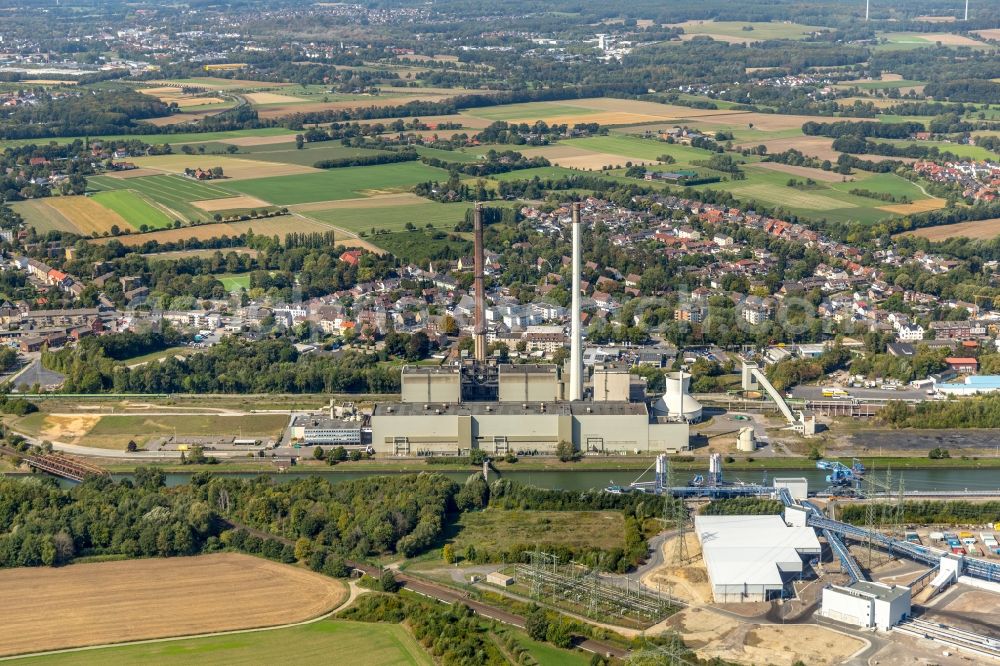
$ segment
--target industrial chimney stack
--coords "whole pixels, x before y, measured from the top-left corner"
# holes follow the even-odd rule
[[[581,327],[581,277],[582,261],[580,203],[575,201],[572,205],[572,287],[571,340],[569,399],[573,401],[582,399],[583,391],[582,332]]]
[[[484,282],[484,258],[483,235],[482,208],[481,203],[476,203],[474,210],[474,286],[475,298],[474,321],[474,357],[477,362],[485,363],[486,357],[485,293]]]

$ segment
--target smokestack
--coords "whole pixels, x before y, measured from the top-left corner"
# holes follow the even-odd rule
[[[476,361],[485,363],[486,357],[484,272],[484,259],[482,209],[481,203],[476,202],[474,210],[474,286],[475,298],[474,321],[474,356]]]
[[[582,332],[581,327],[581,273],[582,265],[580,203],[575,201],[572,206],[572,287],[571,338],[570,377],[569,400],[581,400],[583,393]]]

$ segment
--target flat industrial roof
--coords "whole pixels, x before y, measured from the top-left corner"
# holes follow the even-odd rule
[[[849,585],[836,587],[845,587],[851,590],[863,593],[884,601],[890,602],[910,594],[910,588],[904,586],[894,585],[887,585],[866,581],[858,581]]]
[[[332,428],[351,429],[356,429],[361,427],[361,421],[350,421],[319,415],[297,415],[293,420],[292,427],[308,427],[328,429]]]
[[[375,405],[373,416],[385,416],[402,415],[406,416],[427,415],[435,415],[435,410],[440,410],[441,415],[506,415],[513,416],[534,414],[541,415],[595,415],[612,416],[621,415],[647,415],[645,403],[579,401],[571,402],[495,402],[437,403],[382,403]]]
[[[713,586],[757,585],[777,588],[783,585],[782,572],[801,571],[803,555],[818,555],[822,551],[814,529],[809,527],[789,527],[779,515],[762,516],[695,516],[695,531],[702,547],[703,558]]]
[[[460,369],[456,366],[422,366],[404,365],[401,371],[402,374],[431,374],[454,375],[458,374]]]

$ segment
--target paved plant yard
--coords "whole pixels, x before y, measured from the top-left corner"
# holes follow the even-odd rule
[[[0,656],[136,640],[279,625],[312,619],[338,606],[347,596],[346,586],[339,581],[302,569],[242,554],[222,553],[202,556],[135,560],[74,565],[58,568],[19,568],[0,571],[0,589],[4,589],[4,602],[0,607],[0,621],[6,629],[0,641]]]

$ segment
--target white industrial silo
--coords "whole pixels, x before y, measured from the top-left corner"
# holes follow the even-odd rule
[[[696,400],[689,395],[689,388],[691,375],[683,372],[666,373],[665,379],[666,383],[666,390],[659,406],[661,411],[665,412],[670,419],[694,422],[701,420],[703,408]]]
[[[756,449],[756,441],[754,428],[748,426],[740,429],[737,439],[737,450],[741,452],[754,452]]]

